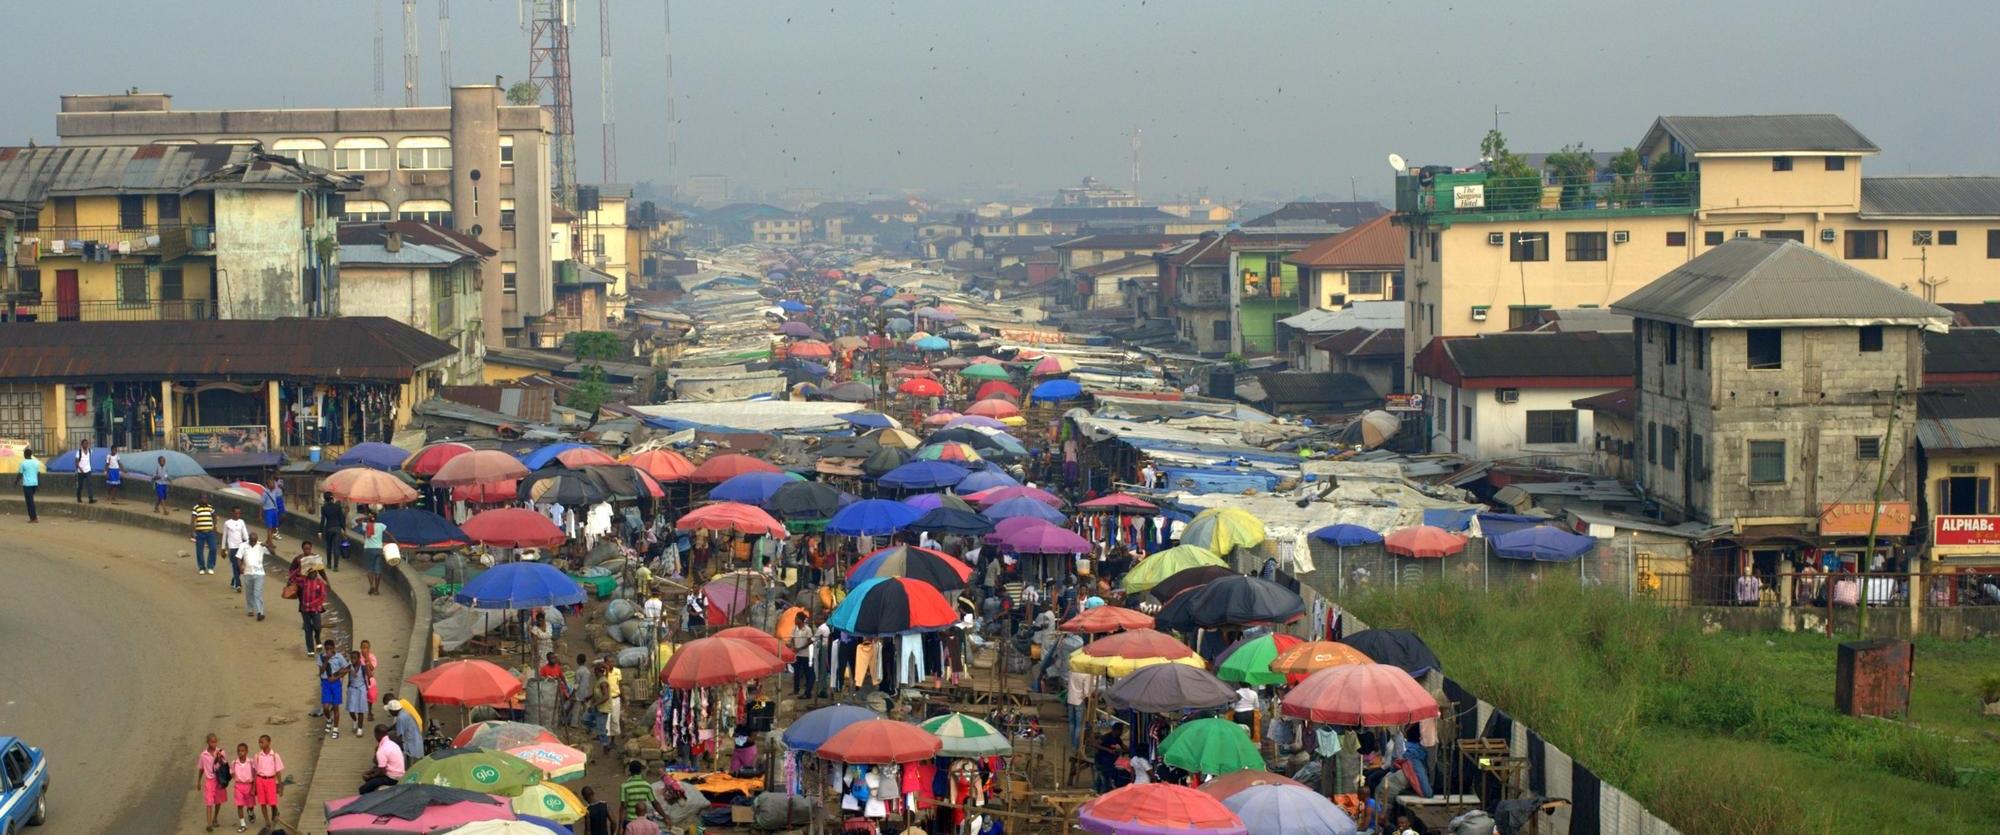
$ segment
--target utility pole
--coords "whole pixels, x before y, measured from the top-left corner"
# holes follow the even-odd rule
[[[405,89],[405,106],[414,107],[420,104],[420,94],[417,86],[419,78],[419,52],[416,0],[403,0],[404,45],[403,50],[403,81]]]
[[[665,98],[666,174],[666,184],[670,196],[675,195],[677,188],[677,119],[672,51],[671,0],[663,0],[664,34],[662,44],[665,57],[665,74],[663,92]]]
[[[1511,112],[1501,110],[1499,105],[1495,104],[1493,108],[1493,130],[1497,133],[1500,129],[1501,117],[1504,115],[1511,115]]]
[[[1140,194],[1141,172],[1141,129],[1135,126],[1132,131],[1130,140],[1131,152],[1131,193],[1135,198]]]
[[[1888,420],[1878,457],[1878,473],[1873,492],[1871,514],[1866,547],[1856,573],[1861,575],[1857,612],[1857,630],[1860,637],[1866,638],[1867,613],[1869,590],[1869,579],[1866,573],[1871,563],[1875,552],[1884,492],[1889,470],[1888,465],[1903,392],[1899,375],[1892,391]]]

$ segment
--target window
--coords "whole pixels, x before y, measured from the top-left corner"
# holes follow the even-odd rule
[[[516,215],[515,200],[504,198],[500,200],[500,229],[514,229],[516,225]]]
[[[390,160],[388,143],[383,139],[368,137],[351,137],[336,141],[332,155],[333,169],[340,171],[383,171],[388,169]]]
[[[1789,156],[1777,156],[1772,158],[1772,171],[1792,171],[1794,167],[1793,162],[1793,158]]]
[[[1419,233],[1415,228],[1410,228],[1406,235],[1406,241],[1407,257],[1413,260],[1418,257]]]
[[[2000,258],[2000,229],[1987,230],[1987,253],[1986,257],[1990,259]]]
[[[1912,246],[1928,246],[1933,244],[1933,232],[1930,230],[1913,230],[1911,234],[1912,241]]]
[[[1753,440],[1748,442],[1749,474],[1749,482],[1754,485],[1783,484],[1786,480],[1785,440]]]
[[[181,220],[182,203],[179,195],[163,194],[156,197],[156,204],[157,222],[163,225],[170,224],[178,224]]]
[[[184,296],[183,269],[176,267],[162,267],[160,271],[161,283],[159,296],[162,301],[182,301]]]
[[[1704,245],[1709,246],[1718,246],[1724,242],[1724,234],[1721,230],[1704,231]]]
[[[1217,319],[1212,324],[1212,338],[1219,341],[1230,339],[1230,322],[1226,319]]]
[[[1864,352],[1879,352],[1883,350],[1883,327],[1878,325],[1872,326],[1863,326],[1859,328],[1859,351]]]
[[[1540,325],[1544,322],[1543,311],[1551,309],[1546,305],[1510,305],[1508,330],[1518,330]]]
[[[1472,405],[1462,405],[1462,412],[1461,433],[1464,440],[1471,440],[1473,436],[1474,411]]]
[[[1669,323],[1660,325],[1664,332],[1663,363],[1668,366],[1677,365],[1679,360],[1679,329],[1677,325]]]
[[[1689,440],[1688,472],[1696,482],[1706,481],[1708,474],[1706,463],[1703,435],[1690,433]]]
[[[1935,245],[1942,246],[1954,246],[1958,243],[1956,230],[1937,230],[1936,236]]]
[[[1529,444],[1575,444],[1578,438],[1578,423],[1577,410],[1571,409],[1556,410],[1530,410],[1526,412],[1526,439]]]
[[[432,224],[441,228],[449,229],[453,227],[453,217],[450,204],[443,200],[428,199],[424,200],[408,200],[400,204],[397,211],[397,219],[405,221],[418,221]]]
[[[1886,232],[1882,230],[1847,230],[1845,234],[1845,258],[1855,260],[1869,260],[1886,258]]]
[[[119,228],[123,230],[136,230],[145,228],[145,200],[144,196],[128,195],[121,195],[119,199]]]
[[[1385,273],[1377,272],[1353,272],[1348,274],[1347,287],[1347,292],[1351,294],[1378,294],[1382,291]]]
[[[1825,171],[1843,171],[1846,167],[1846,158],[1839,156],[1828,156],[1823,158]]]
[[[277,140],[272,146],[272,152],[282,155],[289,156],[306,165],[321,168],[331,168],[331,156],[323,140],[315,138],[286,138]]]
[[[1755,370],[1781,369],[1783,365],[1782,330],[1774,328],[1754,328],[1746,330],[1747,358],[1747,368]]]
[[[1687,244],[1687,233],[1684,231],[1671,231],[1666,233],[1666,245],[1670,247],[1685,247]]]
[[[448,139],[444,137],[408,137],[400,140],[397,145],[397,167],[406,170],[449,170],[452,166],[452,151]]]
[[[394,216],[386,202],[370,200],[347,200],[345,204],[342,219],[347,222],[384,222],[393,220]]]
[[[1803,243],[1805,239],[1803,230],[1763,230],[1760,234],[1762,238],[1774,240],[1786,240]]]
[[[513,263],[502,263],[502,274],[503,292],[507,294],[513,294],[517,293],[518,276],[517,271],[517,265]]]
[[[1429,235],[1430,250],[1429,257],[1430,261],[1435,262],[1440,261],[1441,255],[1441,236],[1434,232]]]
[[[1961,515],[1986,514],[1991,512],[1991,479],[1967,475],[1954,475],[1939,481],[1939,513]]]
[[[1658,427],[1656,423],[1649,421],[1647,425],[1646,448],[1646,455],[1648,464],[1657,464],[1658,439]]]
[[[117,268],[117,300],[122,308],[130,308],[145,307],[148,303],[148,272],[146,267],[138,265],[122,265]]]
[[[1670,425],[1661,428],[1661,442],[1660,465],[1664,471],[1672,472],[1677,469],[1680,452],[1680,438],[1678,430]]]
[[[502,136],[499,140],[499,158],[501,167],[512,167],[514,163],[514,141],[512,136]]]
[[[1607,232],[1572,232],[1566,234],[1566,261],[1606,261],[1608,255]]]
[[[1548,234],[1543,232],[1517,232],[1510,235],[1510,260],[1516,262],[1540,262],[1548,260]]]
[[[1881,438],[1874,436],[1856,437],[1856,456],[1858,460],[1869,461],[1879,460],[1881,456]]]
[[[39,231],[40,227],[40,217],[39,210],[31,210],[23,213],[16,221],[18,232]]]
[[[593,236],[593,254],[596,260],[601,264],[606,262],[608,258],[606,239],[606,235],[596,232]]]
[[[20,293],[29,298],[38,298],[41,293],[41,279],[39,269],[19,268],[17,272],[17,282]]]
[[[1694,364],[1697,369],[1705,369],[1708,350],[1708,339],[1706,334],[1698,329],[1692,329],[1689,334],[1694,347]]]

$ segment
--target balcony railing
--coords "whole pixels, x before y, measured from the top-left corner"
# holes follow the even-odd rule
[[[19,302],[9,307],[0,305],[0,313],[9,321],[22,322],[93,321],[179,321],[210,320],[216,318],[216,304],[209,299],[177,300],[156,300],[140,302],[108,301],[97,300],[64,302],[45,298],[35,302]]]
[[[1471,220],[1567,213],[1597,213],[1619,215],[1688,213],[1699,207],[1699,177],[1694,172],[1643,174],[1630,178],[1571,178],[1543,177],[1507,178],[1478,172],[1458,174],[1440,173],[1412,173],[1397,176],[1397,210],[1404,213],[1430,216],[1441,219],[1460,218]]]
[[[49,226],[19,232],[18,237],[24,242],[33,241],[33,252],[28,256],[36,259],[85,257],[107,259],[140,255],[157,255],[170,260],[191,253],[204,253],[214,250],[215,230],[213,226],[202,224],[165,224],[128,227],[115,225],[93,226]]]

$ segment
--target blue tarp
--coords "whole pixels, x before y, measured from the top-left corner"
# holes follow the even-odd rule
[[[1434,509],[1425,509],[1423,513],[1423,524],[1440,528],[1449,532],[1462,533],[1468,530],[1476,512],[1472,510]]]
[[[1591,537],[1544,525],[1516,530],[1489,540],[1494,554],[1506,558],[1556,562],[1573,561],[1592,550],[1597,542]]]
[[[1549,520],[1543,517],[1497,513],[1479,513],[1478,517],[1482,534],[1489,539],[1509,533],[1542,524],[1546,524]]]
[[[1240,493],[1247,489],[1267,493],[1278,485],[1279,478],[1276,474],[1254,469],[1196,468],[1168,467],[1163,469],[1167,486],[1173,490],[1194,493]]]

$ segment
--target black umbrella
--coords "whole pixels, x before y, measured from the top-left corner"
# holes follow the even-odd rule
[[[870,435],[858,438],[844,440],[822,446],[817,454],[822,458],[866,458],[883,448],[878,441]]]
[[[868,384],[855,381],[850,381],[833,386],[824,390],[823,395],[830,399],[848,402],[864,402],[873,398],[876,390]]]
[[[939,430],[925,437],[923,442],[927,445],[950,442],[959,442],[968,444],[984,456],[989,450],[1000,450],[1004,448],[990,435],[965,426]]]
[[[885,447],[870,455],[863,463],[862,468],[864,472],[871,477],[878,477],[909,461],[910,452],[901,448]]]
[[[1203,710],[1220,708],[1231,704],[1236,698],[1235,689],[1206,670],[1182,664],[1155,664],[1140,669],[1121,679],[1106,690],[1106,698],[1113,707],[1146,713],[1169,714],[1185,710]]]
[[[840,491],[822,482],[806,481],[785,484],[772,493],[766,504],[767,509],[787,519],[819,519],[830,518],[841,506],[846,495]]]
[[[1441,663],[1432,650],[1414,632],[1392,629],[1367,629],[1346,636],[1338,640],[1361,652],[1374,662],[1394,666],[1418,676],[1430,670],[1441,670]]]
[[[621,465],[593,465],[584,467],[580,470],[604,487],[612,497],[623,499],[637,499],[651,496],[651,493],[633,466]]]
[[[388,786],[371,793],[360,796],[340,807],[327,809],[328,818],[357,814],[411,820],[421,817],[429,807],[468,802],[498,805],[506,802],[488,794],[461,789],[418,783],[406,783]]]
[[[1184,569],[1170,576],[1152,588],[1149,593],[1163,602],[1172,600],[1182,592],[1203,586],[1216,580],[1239,575],[1228,567],[1206,565]]]
[[[929,511],[908,526],[912,530],[939,532],[963,535],[984,535],[995,530],[995,523],[976,512],[941,506]]]
[[[1285,622],[1303,614],[1305,606],[1300,595],[1273,582],[1254,577],[1239,575],[1215,580],[1192,591],[1169,600],[1155,620],[1162,627],[1183,631],[1216,626]]]
[[[555,465],[535,471],[521,480],[517,495],[524,501],[570,505],[590,505],[605,501],[610,497],[610,490],[601,482],[588,473]]]

